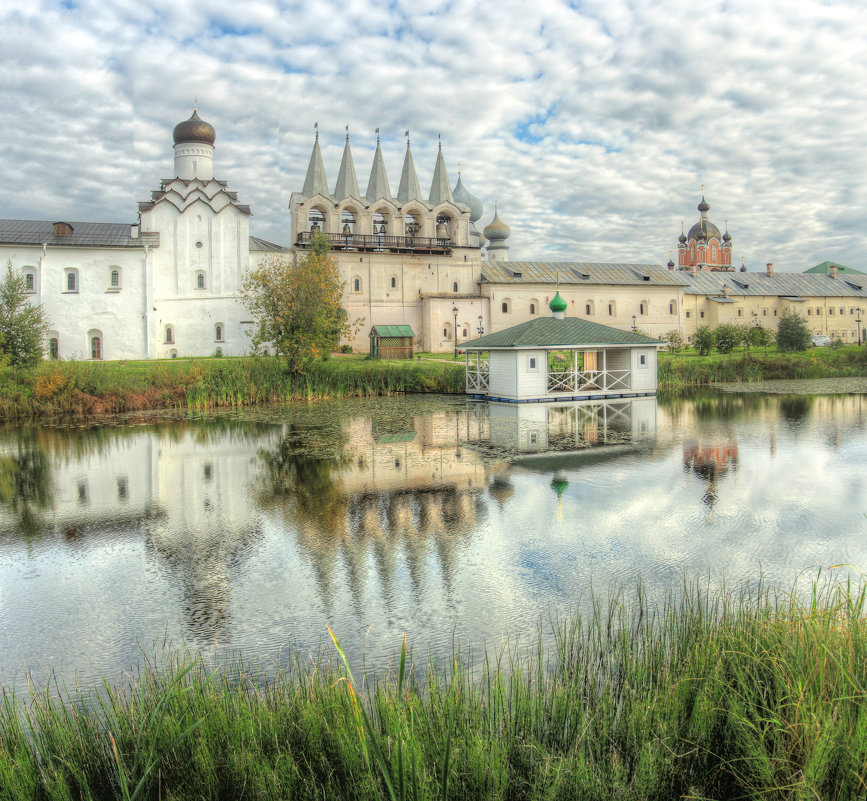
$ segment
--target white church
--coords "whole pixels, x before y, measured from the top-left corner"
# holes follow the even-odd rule
[[[818,301],[855,315],[867,298],[867,287],[827,276],[802,276],[797,286],[791,276],[697,274],[645,263],[517,262],[509,260],[509,228],[496,213],[481,233],[475,226],[483,214],[482,202],[465,188],[461,174],[452,188],[441,146],[436,154],[429,193],[423,195],[408,136],[398,188],[393,194],[378,136],[366,188],[360,188],[348,134],[333,191],[327,180],[317,130],[302,190],[290,196],[287,247],[250,236],[250,211],[214,172],[215,128],[194,112],[174,128],[174,177],[164,180],[149,201],[140,203],[137,223],[99,223],[0,219],[0,266],[8,261],[25,276],[28,293],[45,308],[51,327],[45,349],[47,358],[129,359],[248,354],[253,320],[238,298],[243,276],[268,254],[281,253],[294,260],[302,257],[313,233],[325,232],[345,283],[344,305],[351,321],[361,322],[355,338],[345,342],[356,352],[367,352],[373,326],[409,326],[415,351],[448,352],[468,340],[544,316],[558,285],[567,305],[566,315],[658,337],[675,328],[689,337],[697,325],[757,317],[771,326],[787,306],[803,300],[832,334],[837,317],[819,315]],[[854,330],[842,329],[844,341],[855,336]]]

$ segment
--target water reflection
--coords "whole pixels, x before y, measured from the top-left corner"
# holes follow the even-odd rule
[[[486,642],[532,626],[548,606],[566,608],[587,589],[641,577],[649,587],[668,588],[684,569],[699,573],[724,566],[738,577],[769,565],[781,576],[843,561],[867,566],[867,447],[860,396],[817,396],[804,400],[782,396],[705,394],[659,402],[652,398],[555,404],[481,404],[460,399],[394,399],[261,410],[197,421],[139,421],[130,426],[30,427],[0,429],[0,681],[25,664],[37,669],[60,664],[93,675],[98,668],[114,673],[136,662],[138,646],[179,625],[188,642],[201,647],[223,642],[252,659],[277,657],[290,637],[303,648],[319,644],[326,624],[334,626],[352,654],[382,654],[405,631],[433,653],[448,650],[453,632]]]

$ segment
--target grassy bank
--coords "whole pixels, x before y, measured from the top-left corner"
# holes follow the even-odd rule
[[[426,354],[427,358],[410,361],[378,361],[358,356],[338,357],[311,363],[304,373],[290,373],[282,361],[275,358],[211,358],[124,362],[44,362],[32,369],[16,369],[0,366],[0,419],[31,418],[62,415],[83,416],[163,408],[201,409],[293,400],[387,395],[404,392],[462,393],[464,389],[463,355],[451,365],[452,354]],[[659,389],[666,390],[724,382],[768,380],[782,378],[816,378],[867,375],[867,348],[848,347],[837,350],[824,348],[796,354],[738,353],[700,357],[690,352],[674,355],[659,353]]]
[[[750,355],[743,352],[699,356],[692,352],[681,354],[659,353],[659,387],[663,390],[676,389],[680,387],[701,386],[724,382],[742,382],[785,379],[831,378],[867,375],[867,348],[852,346],[838,349],[814,348],[802,353],[778,353],[773,350],[767,354],[755,348]]]
[[[429,361],[376,361],[358,357],[338,358],[312,362],[304,373],[291,373],[280,359],[250,357],[128,362],[44,362],[32,370],[0,369],[0,419],[54,415],[81,416],[161,408],[201,409],[303,399],[375,396],[404,392],[463,392],[463,371],[461,367]]]
[[[711,595],[695,584],[656,609],[640,596],[597,603],[592,617],[571,616],[553,623],[556,647],[529,657],[507,653],[485,660],[480,680],[471,679],[468,662],[458,651],[445,673],[407,667],[370,683],[354,684],[340,661],[312,664],[301,655],[267,684],[248,667],[210,674],[197,662],[145,669],[131,688],[106,688],[99,697],[75,698],[68,690],[16,699],[5,694],[0,709],[0,797],[7,799],[109,799],[128,797],[178,799],[259,798],[375,799],[392,798],[513,799],[823,799],[831,801],[864,797],[867,787],[867,632],[865,586],[825,585],[807,605],[775,591]]]

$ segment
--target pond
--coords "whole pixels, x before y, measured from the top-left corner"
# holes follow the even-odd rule
[[[449,656],[455,640],[479,650],[534,639],[540,623],[613,588],[631,592],[639,580],[652,596],[678,588],[686,576],[733,583],[779,582],[784,586],[841,563],[867,570],[867,395],[715,393],[658,401],[654,398],[565,404],[483,404],[452,397],[420,396],[270,407],[193,419],[150,416],[83,426],[46,425],[0,428],[0,684],[22,688],[28,670],[39,685],[54,671],[70,682],[92,683],[133,670],[156,643],[240,656],[268,673],[292,654],[329,653],[327,626],[333,626],[354,663],[381,668],[399,648],[403,633],[423,659]]]

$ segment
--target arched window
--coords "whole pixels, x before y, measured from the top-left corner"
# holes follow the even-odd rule
[[[609,316],[615,316],[616,314],[616,307],[615,302],[611,301],[608,305],[608,312]]]
[[[361,278],[357,276],[353,278],[352,285],[352,291],[359,294],[362,290],[362,283]]]
[[[391,288],[393,289],[397,287],[397,280],[395,276],[391,276]]]
[[[453,292],[457,293],[458,291],[458,284],[457,282],[453,282]]]
[[[530,303],[530,315],[535,315],[536,311],[536,307],[534,303]]]
[[[174,343],[173,328],[170,324],[165,327],[165,343],[170,344]]]
[[[25,275],[25,288],[27,292],[35,292],[35,276],[33,272],[27,272]]]
[[[101,336],[92,336],[90,341],[91,345],[91,359],[96,360],[102,360],[102,340]]]
[[[200,271],[196,273],[196,287],[199,291],[205,289],[205,273]]]
[[[640,303],[639,310],[639,314],[642,315],[646,315],[647,313],[647,302],[645,301],[641,301]]]
[[[48,343],[49,358],[56,361],[59,357],[59,341],[58,337],[54,336],[49,338]]]
[[[503,301],[501,304],[501,309],[502,313],[506,314],[509,313],[509,301]]]
[[[593,313],[593,303],[589,302],[585,304],[585,314],[590,317]]]
[[[669,305],[669,309],[670,315],[676,315],[677,313],[677,301],[675,300],[671,300]]]
[[[78,273],[77,269],[69,269],[65,271],[66,275],[66,292],[78,292]]]
[[[325,215],[322,209],[318,208],[312,208],[308,214],[308,230],[312,233],[323,231],[325,231]]]
[[[215,340],[219,342],[223,341],[224,337],[223,333],[224,329],[222,322],[215,325]]]
[[[468,325],[464,324],[462,331],[462,337],[467,338],[468,338],[469,334],[468,333]]]
[[[110,288],[115,289],[119,289],[121,285],[120,276],[120,270],[117,268],[112,268],[110,272]]]

